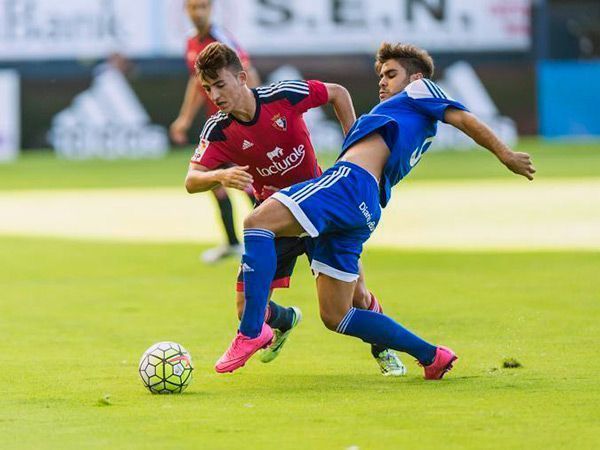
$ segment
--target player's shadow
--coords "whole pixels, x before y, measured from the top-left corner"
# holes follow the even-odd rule
[[[397,390],[398,387],[407,385],[414,386],[418,385],[429,386],[433,385],[448,386],[463,384],[471,378],[482,378],[475,376],[451,376],[438,382],[424,380],[421,374],[414,372],[402,377],[385,377],[379,374],[298,374],[286,376],[286,383],[315,392],[331,392],[332,388],[339,390],[357,391],[378,393],[389,390]]]
[[[242,371],[224,375],[210,374],[203,385],[198,383],[184,395],[188,396],[220,397],[225,390],[229,396],[244,398],[279,397],[286,398],[293,396],[327,397],[333,395],[351,395],[357,392],[375,396],[405,392],[440,392],[456,393],[474,390],[525,390],[530,388],[531,382],[541,380],[531,378],[531,374],[523,378],[517,375],[514,371],[486,372],[474,373],[466,375],[449,373],[442,380],[436,381],[424,380],[421,371],[409,368],[409,374],[402,377],[385,377],[375,372],[343,373],[283,373],[275,371],[263,372]]]
[[[293,393],[298,394],[304,393],[329,395],[333,393],[355,392],[370,393],[374,395],[396,392],[403,387],[409,387],[421,386],[425,389],[434,389],[438,390],[455,389],[470,384],[473,379],[482,379],[486,376],[451,376],[440,381],[430,381],[424,380],[421,374],[414,371],[413,373],[403,377],[384,377],[378,373],[334,374],[313,373],[307,374],[286,374],[266,373],[257,374],[241,373],[224,380],[213,380],[218,383],[225,382],[230,393],[237,391],[244,392],[249,395],[288,396]]]

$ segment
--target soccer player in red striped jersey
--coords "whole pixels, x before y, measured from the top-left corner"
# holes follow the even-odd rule
[[[190,75],[179,115],[170,127],[170,136],[174,143],[181,145],[187,143],[187,133],[194,119],[203,106],[205,110],[207,119],[219,110],[208,98],[194,75],[194,63],[197,57],[205,47],[214,42],[222,42],[234,48],[240,57],[244,70],[248,73],[250,86],[258,86],[259,80],[257,72],[252,66],[248,55],[228,32],[211,22],[212,6],[213,0],[186,0],[185,7],[188,15],[194,25],[194,33],[187,39],[186,54],[186,62]],[[218,203],[225,232],[227,236],[227,245],[208,250],[202,255],[202,259],[208,263],[215,262],[226,256],[241,254],[242,247],[237,237],[234,226],[232,205],[225,188],[219,187],[212,191]]]
[[[196,69],[206,93],[221,111],[208,120],[201,134],[199,145],[191,161],[186,181],[186,189],[191,193],[202,192],[220,185],[242,190],[251,184],[258,200],[263,201],[279,190],[298,182],[309,180],[322,174],[302,115],[309,109],[331,103],[345,134],[356,119],[351,99],[346,89],[339,85],[316,81],[283,81],[269,86],[250,89],[247,85],[247,75],[240,60],[232,49],[216,42],[205,49],[196,62]],[[283,308],[271,300],[267,306],[266,321],[275,331],[274,340],[266,351],[261,354],[261,361],[269,362],[278,355],[290,332],[300,320],[299,308]],[[270,288],[288,287],[297,257],[306,253],[310,259],[311,238],[293,238],[276,239],[277,269]],[[395,353],[384,347],[374,345],[371,350],[384,375],[400,376],[405,374],[406,369]],[[354,295],[354,307],[382,312],[377,299],[367,290],[362,271]],[[237,288],[238,316],[242,316],[244,305],[243,271],[247,268],[242,261]]]

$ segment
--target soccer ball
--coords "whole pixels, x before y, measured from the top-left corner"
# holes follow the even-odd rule
[[[191,382],[193,368],[191,356],[181,345],[173,342],[161,342],[153,345],[142,355],[139,366],[139,372],[144,386],[154,394],[163,394],[182,393]]]

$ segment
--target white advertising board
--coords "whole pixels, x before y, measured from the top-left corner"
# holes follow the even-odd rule
[[[252,54],[303,54],[370,53],[384,40],[410,42],[434,51],[526,51],[530,46],[531,0],[215,0],[215,21],[228,28]],[[183,5],[183,0],[0,0],[0,60],[59,59],[99,58],[116,51],[131,57],[181,56],[186,36],[190,28]]]
[[[0,70],[0,163],[12,161],[18,156],[20,149],[20,82],[18,72],[10,70]]]
[[[313,0],[259,0],[253,1],[243,1],[226,16],[225,26],[234,30],[240,41],[254,53],[272,54],[307,53],[370,53],[384,40],[409,42],[434,51],[528,50],[530,43],[530,0]]]
[[[127,158],[134,159],[163,157],[167,152],[169,143],[166,130],[162,127],[151,123],[150,118],[123,74],[110,64],[104,63],[95,69],[95,75],[91,87],[75,97],[70,106],[54,116],[50,133],[50,141],[58,156],[67,159],[112,159]]]

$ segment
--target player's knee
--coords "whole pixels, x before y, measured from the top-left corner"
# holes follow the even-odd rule
[[[370,305],[371,301],[371,296],[369,290],[362,284],[358,284],[355,289],[353,296],[353,307],[360,309],[368,309]]]
[[[244,220],[243,224],[245,229],[260,228],[262,227],[262,221],[259,215],[254,212],[257,210],[255,210],[247,216]]]
[[[258,228],[272,230],[272,224],[273,220],[271,215],[273,209],[272,207],[266,208],[262,206],[252,211],[244,220],[244,228],[247,229],[254,228]]]
[[[332,331],[336,331],[340,323],[345,316],[345,312],[340,310],[334,309],[321,309],[320,314],[321,319],[323,323],[328,329]]]
[[[321,312],[321,319],[323,323],[326,327],[327,328],[332,331],[336,331],[337,327],[339,324],[340,320],[334,315]]]

